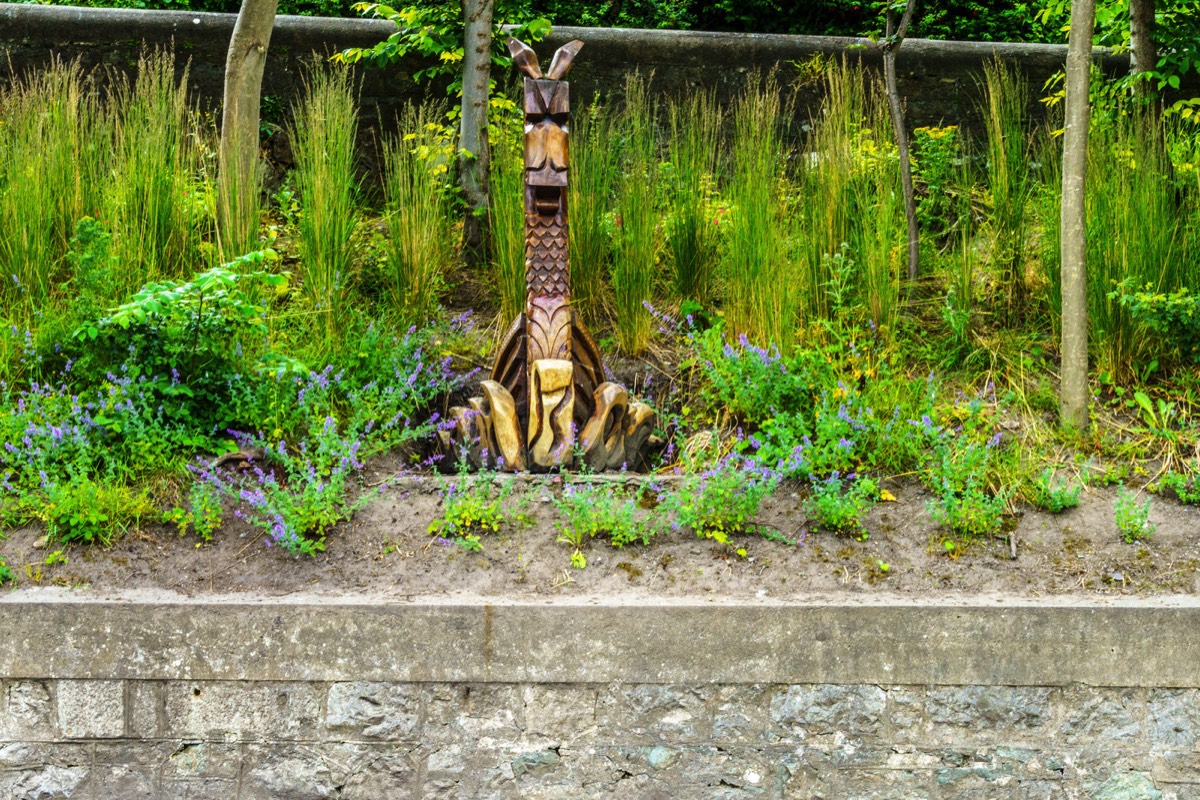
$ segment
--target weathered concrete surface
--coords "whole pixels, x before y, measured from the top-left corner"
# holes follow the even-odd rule
[[[182,597],[158,592],[98,597],[62,590],[19,590],[0,596],[0,798],[294,800],[325,798],[672,798],[1078,798],[1082,800],[1186,800],[1200,797],[1200,696],[1196,598],[1103,602],[1059,598],[1038,602],[977,598],[840,600],[833,598],[754,603],[559,599],[546,603],[467,599]]]
[[[585,104],[598,92],[620,92],[626,72],[653,73],[652,90],[674,96],[686,95],[699,86],[712,87],[723,102],[730,102],[752,74],[779,67],[781,80],[790,85],[797,72],[790,64],[817,55],[858,59],[877,67],[880,57],[865,39],[771,35],[556,27],[538,50],[548,53],[572,38],[584,39],[587,47],[571,76],[573,97]],[[0,3],[0,85],[22,71],[39,68],[53,56],[122,72],[130,69],[143,45],[173,47],[182,62],[189,61],[191,86],[208,108],[220,103],[225,55],[235,16],[230,14],[78,8]],[[915,40],[906,41],[897,58],[901,90],[906,99],[910,126],[943,124],[976,125],[982,64],[997,57],[1017,63],[1036,90],[1065,63],[1066,46]],[[386,21],[279,16],[273,34],[262,90],[268,101],[268,121],[289,107],[300,92],[302,68],[316,54],[324,56],[348,47],[369,46],[387,37],[395,28]],[[423,65],[416,59],[402,61],[383,70],[360,69],[364,122],[369,126],[391,127],[403,103],[426,95],[443,96],[442,88],[414,84],[412,74]],[[816,110],[819,86],[795,87],[797,115],[803,120]],[[1128,58],[1097,51],[1097,57],[1109,72],[1127,69]],[[1044,115],[1044,108],[1032,98],[1028,111],[1035,119]]]
[[[625,601],[612,599],[523,602],[501,599],[404,601],[291,597],[274,601],[146,595],[101,600],[83,594],[20,590],[0,597],[0,676],[20,679],[324,681],[695,684],[873,684],[1033,686],[1200,687],[1200,601],[1194,598],[1158,601],[1024,603],[966,598],[935,602],[883,598],[870,603],[823,600],[780,602]],[[109,702],[99,683],[79,700],[95,706]]]

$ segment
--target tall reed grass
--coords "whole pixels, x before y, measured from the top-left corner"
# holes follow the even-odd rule
[[[1016,69],[997,59],[985,65],[983,85],[984,104],[982,109],[986,135],[986,164],[989,205],[989,226],[992,239],[991,262],[998,272],[1000,284],[1005,292],[1005,310],[1011,320],[1019,314],[1027,299],[1025,244],[1028,235],[1027,212],[1034,184],[1030,170],[1030,139],[1027,132],[1026,111],[1030,96],[1029,84]]]
[[[1109,296],[1116,284],[1125,281],[1138,288],[1150,287],[1153,292],[1168,292],[1196,282],[1196,259],[1200,253],[1189,252],[1188,218],[1181,210],[1179,190],[1172,180],[1161,121],[1140,112],[1121,112],[1098,117],[1089,144],[1087,199],[1088,236],[1088,313],[1100,369],[1109,372],[1116,381],[1134,377],[1138,367],[1152,360],[1160,343],[1141,335],[1128,310]]]
[[[386,200],[387,246],[387,269],[385,288],[393,308],[410,324],[421,325],[429,321],[438,306],[438,295],[446,286],[445,274],[453,259],[453,226],[446,195],[446,181],[453,150],[445,146],[440,136],[441,126],[437,121],[445,112],[439,107],[408,105],[399,120],[401,134],[387,143],[384,152],[384,187]]]
[[[124,83],[117,85],[114,127],[114,177],[106,203],[114,233],[115,248],[128,280],[124,289],[134,289],[147,279],[158,277],[180,277],[190,273],[200,238],[200,229],[208,208],[197,183],[200,164],[197,138],[200,134],[197,113],[187,100],[187,68],[177,81],[174,55],[161,52],[141,55],[138,62],[137,77],[133,84]]]
[[[1061,332],[1061,256],[1062,140],[1046,127],[1036,135],[1035,150],[1042,168],[1039,182],[1033,194],[1032,207],[1039,225],[1039,258],[1044,288],[1043,296],[1050,313],[1051,328],[1056,337]]]
[[[515,317],[524,312],[526,292],[525,281],[525,263],[526,259],[525,236],[524,165],[522,141],[517,128],[510,138],[500,138],[494,135],[492,140],[490,225],[492,252],[491,260],[495,285],[499,294],[502,331]],[[578,296],[576,274],[573,268],[572,281],[573,303]],[[570,181],[575,182],[575,171],[572,163]],[[572,250],[572,268],[577,260],[576,253]],[[576,221],[572,218],[570,232],[574,233]]]
[[[338,340],[351,282],[352,256],[351,242],[357,221],[357,202],[359,187],[355,164],[355,151],[358,115],[350,71],[316,66],[306,75],[303,99],[293,110],[292,145],[296,166],[294,176],[302,208],[299,223],[300,279],[305,296],[314,308],[314,319],[318,334],[331,344]]]
[[[621,118],[621,147],[623,155],[616,200],[616,249],[612,272],[618,345],[622,352],[633,355],[642,352],[649,343],[652,317],[649,310],[660,243],[658,234],[657,183],[658,155],[656,137],[656,112],[648,98],[647,81],[638,74],[627,78],[625,88],[626,106]]]
[[[734,331],[762,344],[772,343],[783,348],[791,344],[796,326],[797,286],[790,259],[780,240],[783,220],[780,95],[774,79],[752,80],[733,112],[734,134],[732,148],[733,164],[729,195],[732,205],[724,259],[724,281],[726,289],[726,316]]]
[[[721,162],[719,146],[723,112],[711,91],[693,93],[688,98],[671,102],[668,108],[669,130],[670,197],[666,220],[666,236],[674,270],[674,288],[677,296],[707,305],[713,297],[718,241],[715,229],[711,200],[720,181],[719,166]]]
[[[861,69],[843,62],[831,65],[825,73],[824,100],[820,113],[813,117],[805,156],[798,161],[798,203],[791,215],[799,297],[796,304],[807,321],[830,320],[838,310],[835,301],[857,300],[864,305],[875,324],[890,330],[897,314],[901,285],[900,270],[906,233],[897,150],[892,134],[882,87],[877,80],[869,80]]]
[[[611,110],[594,101],[590,106],[574,115],[572,119],[569,193],[572,302],[590,324],[598,321],[606,298],[607,280],[613,257],[613,242],[607,219],[618,174],[618,152]]]
[[[77,64],[54,63],[42,71],[17,80],[0,94],[0,273],[0,296],[8,323],[26,326],[31,316],[46,305],[53,287],[66,279],[63,258],[78,218],[99,213],[102,189],[112,182],[106,178],[109,156],[109,119]]]

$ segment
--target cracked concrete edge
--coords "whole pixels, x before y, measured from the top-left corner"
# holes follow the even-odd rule
[[[1195,598],[1174,602],[1120,602],[998,603],[990,597],[933,603],[900,600],[867,603],[829,599],[805,601],[582,600],[559,602],[444,598],[370,602],[324,597],[250,600],[140,596],[110,599],[16,591],[0,602],[0,678],[76,679],[465,682],[469,683],[828,684],[1060,686],[1073,684],[1162,688],[1200,688],[1200,605]]]

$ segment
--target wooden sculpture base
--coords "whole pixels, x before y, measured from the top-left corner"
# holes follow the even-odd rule
[[[656,415],[647,404],[631,400],[625,388],[606,379],[597,345],[572,310],[570,332],[570,358],[540,358],[527,365],[529,326],[525,314],[514,321],[499,349],[490,380],[482,381],[482,396],[469,398],[467,405],[450,408],[451,429],[440,431],[442,451],[455,462],[465,459],[471,467],[516,471],[541,471],[578,466],[595,471],[639,468],[644,447],[653,430]]]

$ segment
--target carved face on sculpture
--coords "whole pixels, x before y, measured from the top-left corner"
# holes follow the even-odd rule
[[[569,84],[559,81],[525,79],[525,168],[527,172],[526,183],[532,186],[567,186],[567,173],[569,160]]]
[[[527,76],[524,88],[526,184],[531,187],[566,187],[569,162],[569,84],[562,80],[583,43],[575,39],[557,50],[547,75],[543,76],[535,53],[528,46],[510,37],[508,44],[514,63]]]

